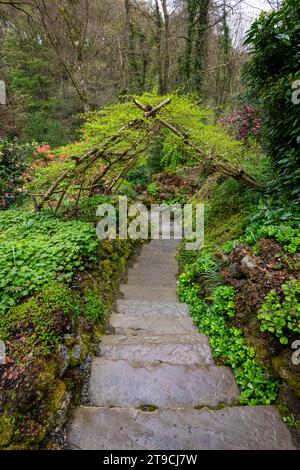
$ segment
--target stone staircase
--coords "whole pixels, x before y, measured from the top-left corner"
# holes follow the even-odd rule
[[[75,410],[68,432],[68,449],[110,450],[136,449],[162,450],[243,449],[294,449],[291,437],[276,408],[272,406],[242,407],[237,405],[239,389],[229,368],[214,365],[208,339],[197,331],[185,305],[178,303],[176,292],[177,263],[175,257],[178,242],[174,240],[154,240],[142,248],[139,258],[129,271],[127,284],[121,287],[122,297],[117,304],[117,311],[112,314],[110,321],[115,333],[104,337],[100,346],[100,356],[93,359],[89,387],[89,406],[82,406]]]

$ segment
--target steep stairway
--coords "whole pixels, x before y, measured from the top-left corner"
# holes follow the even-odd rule
[[[121,286],[122,298],[118,301],[116,312],[112,314],[110,322],[115,334],[104,336],[100,346],[100,356],[93,359],[89,387],[89,406],[82,406],[76,409],[68,431],[68,449],[95,449],[121,450],[126,449],[179,450],[226,449],[293,449],[291,437],[276,408],[272,406],[238,407],[239,389],[229,368],[215,365],[211,353],[208,338],[197,331],[189,314],[187,306],[179,303],[176,293],[177,264],[175,258],[178,241],[172,240],[154,240],[142,248],[140,255],[128,274],[128,283]]]

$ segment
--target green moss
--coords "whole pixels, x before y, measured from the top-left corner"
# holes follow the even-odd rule
[[[244,224],[244,218],[242,214],[238,213],[239,214],[234,214],[228,217],[225,215],[220,219],[214,220],[213,224],[209,226],[209,231],[208,229],[205,235],[205,242],[207,245],[220,246],[226,243],[231,240],[238,238],[243,232]]]
[[[291,360],[291,350],[284,350],[281,354],[272,359],[272,365],[276,373],[281,379],[285,381],[292,392],[300,399],[300,373],[299,366],[292,365]]]
[[[111,276],[113,273],[113,272],[110,261],[107,259],[103,261],[102,262],[102,267],[103,271],[107,276]]]
[[[62,403],[65,397],[67,390],[66,382],[62,380],[56,380],[54,384],[53,383],[52,391],[49,398],[48,405],[49,411],[55,415],[60,409],[62,405]]]
[[[156,411],[158,408],[157,406],[153,405],[141,405],[140,408],[141,411],[152,412]]]
[[[89,288],[85,293],[85,299],[84,314],[87,319],[91,321],[98,321],[104,318],[105,312],[103,301],[99,296],[95,289],[94,289]]]
[[[114,250],[112,244],[109,240],[103,240],[101,244],[101,249],[102,247],[103,252],[110,254],[112,254]]]
[[[52,283],[35,296],[17,307],[11,309],[4,315],[0,317],[0,336],[5,340],[22,336],[26,336],[26,343],[22,342],[19,346],[16,342],[16,350],[15,355],[18,359],[18,350],[22,357],[26,350],[36,350],[46,356],[53,352],[56,346],[62,340],[62,333],[77,307],[74,295],[70,288],[64,285],[57,283]]]
[[[14,419],[11,417],[4,414],[3,414],[1,415],[0,416],[0,449],[3,448],[7,447],[10,443],[13,437],[14,431]]]

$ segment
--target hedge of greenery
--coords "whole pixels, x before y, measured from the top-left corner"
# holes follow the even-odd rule
[[[290,197],[297,205],[300,196],[299,141],[300,132],[299,105],[291,98],[294,92],[299,98],[299,81],[300,77],[299,64],[299,38],[300,4],[298,0],[285,0],[279,11],[273,10],[268,13],[262,13],[258,19],[253,23],[248,33],[246,43],[250,48],[250,59],[246,65],[245,74],[249,89],[249,95],[258,97],[263,124],[264,143],[269,154],[273,159],[277,173],[273,185],[273,190],[285,197]]]
[[[269,376],[267,370],[256,362],[254,349],[248,346],[242,331],[238,328],[231,326],[229,320],[235,315],[234,302],[235,292],[231,287],[220,285],[214,288],[212,295],[205,299],[200,296],[196,280],[199,274],[209,274],[210,278],[216,280],[217,275],[212,276],[212,269],[217,266],[209,253],[203,250],[195,261],[184,264],[184,270],[178,280],[178,293],[181,301],[187,303],[195,323],[199,328],[201,332],[209,336],[214,358],[231,367],[241,391],[240,404],[251,405],[270,404],[276,399],[279,387],[279,382]]]

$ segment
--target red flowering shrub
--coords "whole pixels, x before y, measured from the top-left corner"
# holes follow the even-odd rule
[[[244,105],[241,110],[234,111],[232,115],[225,117],[220,118],[219,122],[225,127],[229,134],[233,136],[239,140],[243,140],[244,144],[248,141],[249,137],[253,137],[259,139],[261,135],[261,121],[257,114],[256,110],[252,107],[248,105]]]

